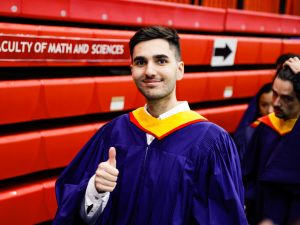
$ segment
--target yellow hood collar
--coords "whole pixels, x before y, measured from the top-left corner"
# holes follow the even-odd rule
[[[281,135],[284,135],[290,132],[293,128],[297,120],[297,119],[284,120],[277,117],[276,117],[274,112],[266,116],[259,118],[258,120],[267,125],[277,132]]]
[[[148,133],[152,135],[158,139],[161,139],[177,130],[194,123],[202,121],[207,121],[207,119],[194,111],[183,111],[166,118],[162,120],[156,118],[146,113],[144,107],[141,107],[131,112],[130,113],[130,121],[138,127]]]

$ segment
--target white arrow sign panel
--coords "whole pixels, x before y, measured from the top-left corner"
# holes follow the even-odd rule
[[[237,39],[232,38],[230,39],[215,39],[214,42],[213,53],[211,61],[211,66],[215,67],[220,66],[229,66],[234,65],[235,56],[237,45]]]

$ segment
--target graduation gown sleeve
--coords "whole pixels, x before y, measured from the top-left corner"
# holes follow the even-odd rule
[[[83,200],[85,195],[85,191],[89,180],[94,174],[100,161],[105,161],[108,157],[108,150],[109,146],[105,143],[105,139],[104,131],[107,124],[96,133],[82,149],[68,166],[59,177],[56,182],[56,186],[55,188],[58,208],[53,224],[79,224],[80,222],[79,211]]]
[[[228,224],[235,225],[248,224],[244,213],[243,188],[241,177],[241,173],[239,160],[235,145],[230,137],[227,133],[223,132],[218,135],[211,146],[207,146],[209,151],[205,160],[199,160],[199,172],[195,178],[196,186],[195,184],[196,189],[193,204],[193,213],[195,218],[196,224],[203,224],[208,225],[219,224]],[[210,141],[207,141],[208,145],[210,145]]]

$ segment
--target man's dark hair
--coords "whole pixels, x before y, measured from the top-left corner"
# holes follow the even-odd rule
[[[129,44],[131,57],[132,57],[134,48],[138,43],[155,39],[162,39],[166,40],[169,44],[169,45],[175,49],[175,56],[178,61],[181,61],[180,39],[176,30],[175,29],[161,26],[149,26],[151,27],[140,28],[142,29],[138,30],[130,40]]]
[[[295,92],[297,98],[300,102],[300,73],[296,74],[291,70],[289,66],[285,66],[283,67],[277,71],[276,75],[273,81],[273,83],[275,79],[278,78],[282,80],[289,81],[292,83],[294,92]]]

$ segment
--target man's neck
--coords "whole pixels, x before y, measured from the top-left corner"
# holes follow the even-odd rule
[[[147,104],[147,109],[148,113],[152,115],[152,116],[157,118],[162,114],[170,110],[179,104],[181,103],[175,99],[173,101],[169,101],[167,102],[160,100],[155,101],[157,100],[148,101]]]

